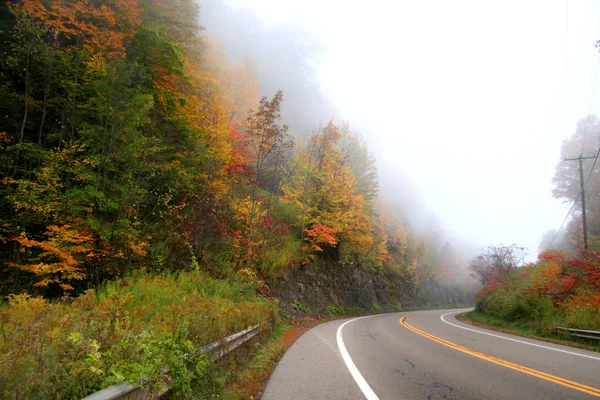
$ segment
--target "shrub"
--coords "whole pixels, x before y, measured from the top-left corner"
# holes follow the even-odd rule
[[[256,324],[260,324],[263,331],[268,332],[277,321],[277,308],[273,303],[254,295],[255,288],[250,284],[214,280],[198,271],[174,276],[140,276],[129,281],[108,283],[97,292],[89,290],[72,302],[51,302],[26,295],[10,296],[8,306],[0,309],[0,398],[32,399],[41,398],[81,398],[102,388],[125,380],[133,383],[145,378],[152,387],[160,387],[166,378],[162,372],[168,367],[175,379],[174,391],[182,396],[190,392],[192,381],[206,379],[207,362],[200,360],[195,370],[188,372],[184,355],[199,347]]]
[[[569,259],[564,253],[556,252],[541,253],[536,264],[512,271],[508,279],[493,279],[477,294],[476,310],[508,321],[520,320],[529,323],[534,330],[543,335],[554,335],[556,325],[584,329],[600,329],[600,254],[590,254],[586,259]]]

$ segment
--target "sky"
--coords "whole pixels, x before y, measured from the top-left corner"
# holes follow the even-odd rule
[[[600,37],[600,1],[571,0],[545,1],[393,1],[377,0],[368,2],[327,0],[231,0],[238,6],[251,7],[268,25],[300,24],[319,38],[324,50],[315,65],[320,86],[339,110],[340,118],[349,122],[365,136],[380,162],[380,173],[392,178],[400,171],[418,191],[424,207],[435,212],[446,231],[476,245],[516,243],[529,249],[529,259],[534,260],[542,232],[560,226],[570,206],[553,198],[551,181],[559,156],[561,141],[573,133],[577,121],[590,113],[600,114],[599,52],[593,46]]]

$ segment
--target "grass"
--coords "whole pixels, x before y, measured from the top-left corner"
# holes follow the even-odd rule
[[[188,371],[184,355],[206,344],[256,324],[261,325],[261,335],[269,335],[278,324],[278,310],[275,304],[255,294],[256,287],[248,282],[216,280],[198,271],[175,275],[154,276],[140,275],[129,280],[109,283],[97,291],[90,290],[74,300],[53,302],[23,294],[9,297],[9,305],[0,307],[0,398],[27,399],[64,398],[82,398],[100,389],[122,381],[135,382],[145,379],[149,385],[159,389],[167,378],[162,372],[168,367],[175,381],[173,392],[176,398],[186,398],[195,390],[206,392],[208,398],[221,386],[206,357],[196,360],[196,369]]]
[[[522,335],[535,336],[535,332],[531,326],[531,322],[520,320],[513,320],[509,321],[479,312],[474,311],[462,314],[462,318],[469,321],[488,326],[499,328],[510,332],[517,333]]]
[[[467,313],[459,314],[457,319],[480,327],[525,337],[573,347],[594,351],[600,351],[600,343],[587,340],[562,334],[549,334],[542,336],[533,328],[530,321],[518,320],[507,320],[476,311],[472,311]]]
[[[266,341],[254,344],[254,355],[250,361],[243,369],[236,374],[226,386],[222,396],[226,400],[251,399],[261,392],[264,384],[270,375],[280,357],[284,354],[288,347],[287,343],[283,339],[286,333],[293,328],[289,325],[280,325]]]
[[[356,307],[335,305],[331,305],[327,307],[328,313],[333,316],[340,317],[346,316],[365,315],[365,310],[361,307]],[[372,313],[377,314],[382,312],[384,309],[378,306],[372,310]]]

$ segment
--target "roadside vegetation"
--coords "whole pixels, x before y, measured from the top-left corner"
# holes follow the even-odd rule
[[[199,271],[174,275],[133,277],[129,280],[106,283],[98,291],[90,290],[77,297],[51,301],[23,294],[10,296],[8,305],[0,309],[0,398],[30,399],[57,398],[81,398],[105,387],[125,380],[132,383],[143,381],[147,385],[158,389],[169,377],[165,375],[165,367],[175,379],[174,393],[182,396],[218,384],[210,381],[212,365],[207,356],[191,359],[183,356],[209,343],[257,324],[261,327],[261,336],[269,336],[278,325],[278,309],[273,302],[255,295],[256,287],[253,282],[214,280]],[[187,369],[189,362],[196,364],[190,374]]]
[[[477,295],[475,312],[465,316],[475,321],[522,333],[578,341],[572,337],[561,334],[556,330],[556,326],[579,329],[600,330],[600,255],[592,252],[585,258],[573,258],[563,252],[549,251],[540,254],[537,262],[521,268],[488,269],[485,276],[484,288]]]
[[[475,312],[465,315],[466,319],[525,334],[583,342],[594,345],[594,342],[558,333],[556,326],[600,331],[600,195],[600,170],[596,161],[584,163],[580,176],[579,164],[564,160],[581,155],[597,155],[600,147],[600,120],[594,115],[590,115],[577,123],[575,132],[563,142],[553,179],[553,196],[572,205],[571,211],[558,231],[552,230],[545,232],[541,239],[537,262],[522,266],[525,256],[524,249],[515,246],[489,246],[483,249],[480,254],[469,262],[470,274],[480,282],[482,288],[477,296]],[[581,174],[584,179],[587,231],[587,244],[583,233],[581,198]]]

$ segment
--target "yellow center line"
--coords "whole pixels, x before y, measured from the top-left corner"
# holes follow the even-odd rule
[[[501,359],[482,353],[472,350],[440,338],[420,330],[412,326],[406,322],[407,315],[400,319],[400,324],[410,330],[429,339],[462,352],[498,365],[508,368],[542,379],[582,392],[589,394],[593,396],[600,397],[600,389],[588,386],[530,368]]]

